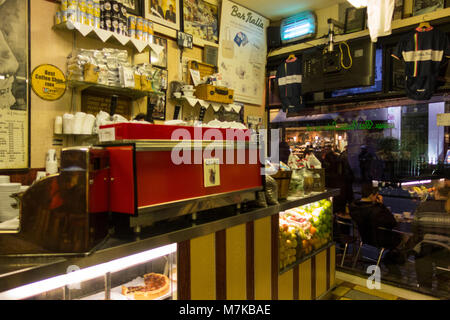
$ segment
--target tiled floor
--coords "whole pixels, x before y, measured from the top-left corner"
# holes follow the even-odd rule
[[[418,287],[418,283],[416,278],[416,274],[414,257],[410,256],[404,264],[400,265],[387,265],[382,262],[380,265],[382,282],[384,282],[396,285],[402,288],[419,292],[423,294],[430,295],[440,298],[450,299],[450,291],[443,291],[438,289],[436,281],[434,281],[432,290],[428,290]],[[355,267],[354,269],[352,266],[352,254],[350,253],[346,256],[346,260],[342,269],[339,265],[337,269],[357,274],[366,275],[366,271],[369,266],[375,263],[364,258],[367,257],[376,258],[377,254],[376,252],[371,252],[370,248],[363,247],[361,254],[361,257]],[[339,251],[336,257],[337,261],[341,261],[341,255]]]
[[[358,285],[353,284],[348,282],[337,280],[337,286],[331,293],[329,300],[406,300],[397,296],[383,292],[379,290],[366,288]]]

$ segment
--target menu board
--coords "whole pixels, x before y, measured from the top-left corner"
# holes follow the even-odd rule
[[[9,169],[26,168],[28,165],[28,118],[27,113],[21,111],[9,110],[2,110],[0,113],[0,169]]]
[[[222,4],[219,56],[218,66],[223,78],[223,85],[234,90],[235,101],[252,104],[263,105],[264,99],[265,75],[265,69],[267,54],[267,28],[269,25],[269,20],[254,12],[244,7],[234,3],[228,0],[224,0]]]
[[[8,1],[0,1],[0,50],[2,53],[0,59],[0,169],[24,169],[29,167],[29,134],[28,83],[28,1],[18,0],[10,0]]]

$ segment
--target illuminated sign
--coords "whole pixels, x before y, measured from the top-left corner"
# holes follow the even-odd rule
[[[305,11],[283,20],[280,27],[282,44],[285,44],[314,36],[316,32],[316,17],[314,13],[309,11]]]
[[[394,124],[386,123],[381,123],[375,124],[370,120],[363,122],[358,122],[356,120],[349,124],[339,124],[339,125],[335,122],[325,126],[311,126],[307,125],[307,131],[338,131],[359,130],[373,130],[392,129],[396,128]]]

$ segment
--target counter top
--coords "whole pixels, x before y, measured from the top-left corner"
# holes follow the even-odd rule
[[[162,221],[156,224],[153,228],[143,229],[141,234],[137,235],[129,234],[115,234],[110,236],[96,248],[96,252],[83,256],[62,256],[42,255],[38,257],[22,255],[18,256],[0,257],[0,292],[5,291],[23,285],[50,278],[58,275],[65,274],[69,266],[75,265],[82,269],[88,267],[173,243],[177,243],[209,234],[231,227],[277,214],[283,211],[340,194],[338,189],[332,189],[321,193],[315,193],[301,199],[288,201],[281,201],[279,205],[270,206],[266,208],[243,208],[241,213],[236,213],[233,209],[213,210],[199,214],[197,221],[191,221],[188,216],[172,221]]]

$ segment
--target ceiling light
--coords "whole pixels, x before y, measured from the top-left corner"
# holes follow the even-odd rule
[[[358,8],[367,7],[367,0],[347,0],[350,4],[356,8]]]

